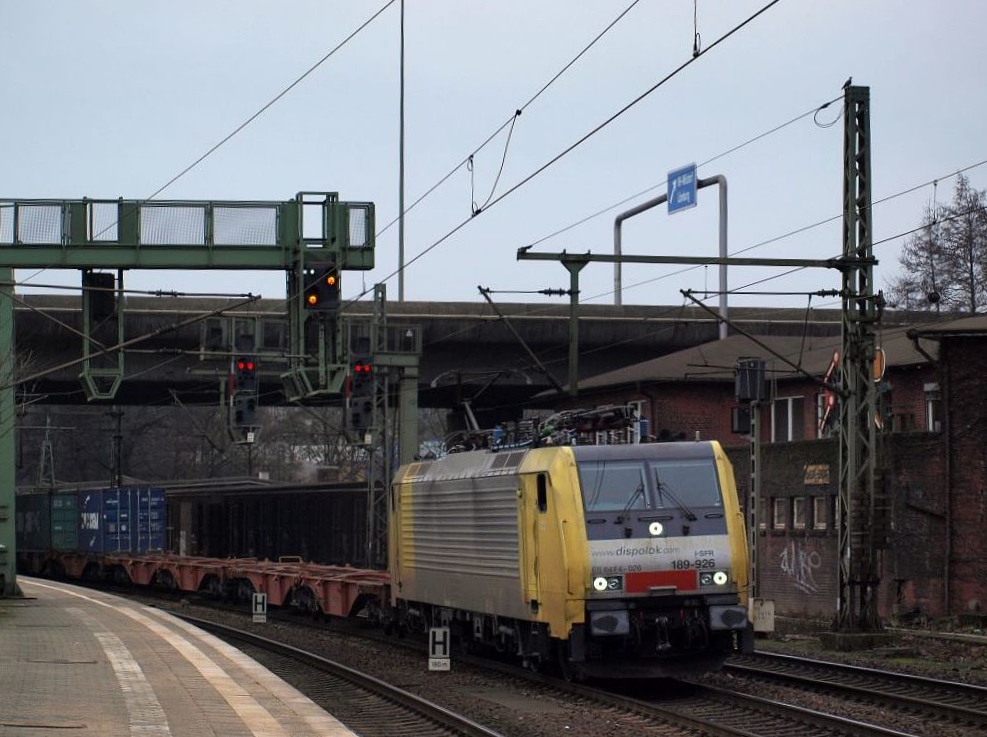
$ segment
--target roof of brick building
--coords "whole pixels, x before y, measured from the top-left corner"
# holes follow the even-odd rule
[[[733,382],[738,360],[745,357],[762,358],[766,361],[766,375],[769,380],[793,379],[803,375],[799,369],[813,376],[822,377],[826,372],[840,346],[840,337],[756,336],[733,335],[721,340],[714,341],[594,376],[579,382],[579,390],[599,389],[621,385],[670,382]],[[877,345],[884,349],[887,368],[892,369],[925,364],[938,353],[938,346],[924,335],[916,335],[921,351],[909,334],[908,326],[877,331]],[[987,317],[983,323],[987,330]]]

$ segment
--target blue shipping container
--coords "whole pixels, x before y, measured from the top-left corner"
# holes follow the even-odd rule
[[[166,514],[164,490],[147,487],[122,487],[118,488],[85,490],[78,492],[79,527],[79,548],[84,551],[100,554],[105,553],[140,553],[163,550],[165,542]]]

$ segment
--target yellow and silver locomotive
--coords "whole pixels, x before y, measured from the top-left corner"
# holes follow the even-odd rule
[[[742,642],[750,642],[747,608],[748,549],[732,466],[717,442],[560,446],[468,451],[403,466],[395,476],[391,501],[390,538],[391,604],[399,625],[409,630],[448,625],[462,646],[487,645],[515,654],[534,667],[555,662],[567,677],[662,677],[715,668]]]

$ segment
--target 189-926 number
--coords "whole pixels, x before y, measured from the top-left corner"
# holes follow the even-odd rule
[[[672,568],[676,570],[702,570],[715,568],[715,560],[711,558],[704,558],[693,560],[682,559],[672,561]]]

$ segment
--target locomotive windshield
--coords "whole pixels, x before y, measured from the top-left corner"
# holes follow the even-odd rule
[[[585,460],[577,463],[585,511],[589,512],[624,511],[651,509],[681,509],[691,517],[690,507],[721,506],[722,502],[715,464],[711,459],[651,460]]]
[[[647,492],[645,463],[638,461],[600,461],[579,463],[579,473],[585,507],[586,511],[617,511],[650,508],[650,496]]]
[[[702,460],[684,460],[676,461],[671,460],[648,464],[652,466],[658,508],[673,508],[683,506],[720,506],[722,502],[715,465],[712,461]]]

